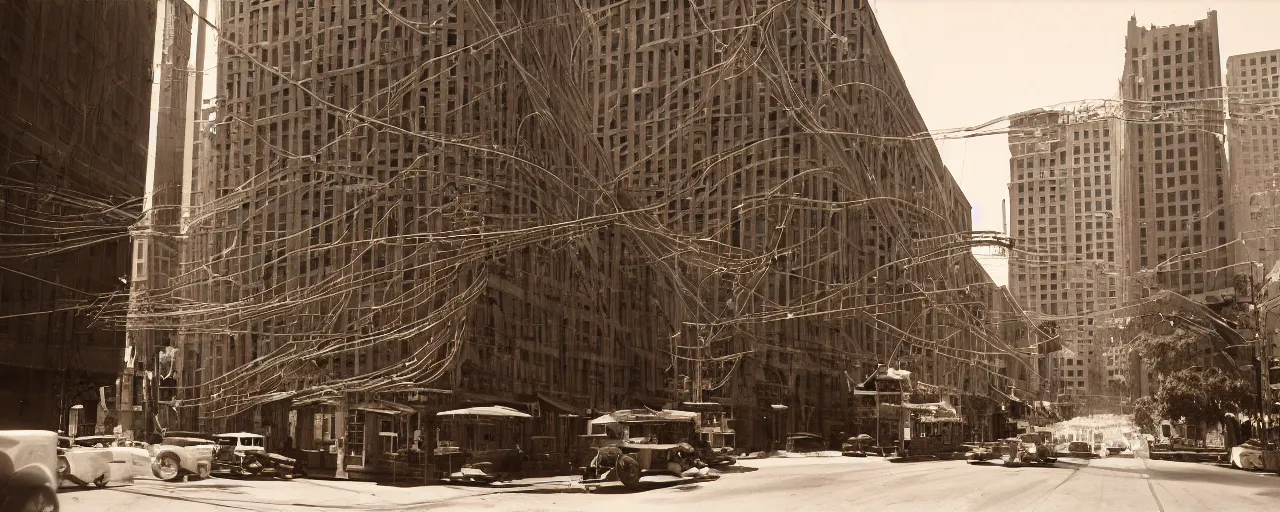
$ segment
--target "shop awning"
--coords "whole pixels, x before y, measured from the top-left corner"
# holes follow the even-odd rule
[[[298,401],[295,401],[291,404],[293,408],[296,408],[314,405],[333,406],[337,406],[339,403],[339,399],[334,397],[318,397],[316,398],[311,398]]]
[[[360,406],[353,408],[355,410],[373,413],[393,416],[405,413],[385,408],[381,408],[372,406]]]
[[[380,400],[375,402],[368,402],[357,405],[352,409],[381,414],[395,416],[395,415],[410,414],[417,412],[416,410],[410,407],[390,402]]]
[[[437,416],[458,416],[467,415],[497,417],[528,418],[532,418],[532,416],[508,407],[498,406],[488,406],[484,407],[475,407],[439,412]]]
[[[650,410],[636,410],[621,410],[610,414],[614,421],[626,423],[645,422],[693,421],[697,416],[697,414],[689,411],[665,410],[656,411]],[[592,421],[593,424],[604,417]]]
[[[963,424],[967,422],[964,418],[956,416],[925,416],[918,419],[920,423],[952,423]]]
[[[575,416],[584,416],[588,414],[587,410],[585,408],[577,407],[562,401],[556,399],[542,393],[538,393],[537,397],[552,408],[562,413]]]

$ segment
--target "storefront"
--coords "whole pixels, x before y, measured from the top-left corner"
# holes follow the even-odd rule
[[[380,480],[389,475],[394,480],[402,475],[406,478],[416,477],[421,478],[421,469],[425,462],[421,455],[422,451],[420,447],[423,415],[413,408],[387,401],[378,400],[362,402],[348,408],[346,435],[347,442],[344,465],[349,478],[355,480]]]
[[[886,455],[900,448],[901,442],[908,433],[909,415],[901,405],[907,402],[911,389],[910,372],[893,369],[881,364],[875,372],[852,390],[854,405],[854,432],[848,432],[849,437],[864,434],[872,437],[881,454]]]

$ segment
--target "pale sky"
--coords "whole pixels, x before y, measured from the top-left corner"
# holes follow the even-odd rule
[[[1114,98],[1124,62],[1124,41],[1128,19],[1136,13],[1138,26],[1187,24],[1206,17],[1208,10],[1217,10],[1221,57],[1280,48],[1280,0],[891,0],[871,0],[891,51],[930,130],[976,125],[1001,116],[1076,100]],[[939,141],[941,154],[973,206],[974,230],[1001,230],[1001,201],[1007,198],[1009,152],[1005,135],[994,135],[976,138]]]

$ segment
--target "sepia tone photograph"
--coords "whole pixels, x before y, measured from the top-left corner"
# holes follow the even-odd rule
[[[647,511],[668,509],[920,512],[1273,512],[1280,502],[1280,0],[0,0],[0,512],[104,512]]]

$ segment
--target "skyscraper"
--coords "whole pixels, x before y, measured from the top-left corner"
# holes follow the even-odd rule
[[[1216,12],[1210,11],[1206,18],[1189,25],[1140,28],[1135,17],[1129,20],[1124,68],[1120,86],[1126,140],[1124,180],[1136,193],[1119,214],[1133,221],[1124,229],[1134,248],[1127,261],[1129,274],[1136,280],[1131,290],[1138,295],[1157,288],[1169,289],[1194,299],[1232,287],[1234,270],[1228,267],[1232,252],[1227,242],[1234,237],[1226,194],[1227,163],[1224,150],[1223,129],[1225,120]]]
[[[1009,142],[1011,155],[1009,188],[1012,236],[1018,249],[1010,256],[1009,285],[1014,296],[1035,318],[1059,325],[1064,351],[1050,355],[1051,374],[1048,389],[1055,394],[1101,394],[1104,390],[1104,348],[1097,344],[1099,327],[1089,313],[1115,308],[1121,298],[1122,264],[1125,258],[1123,219],[1116,216],[1126,192],[1119,177],[1124,135],[1116,104],[1081,105],[1065,110],[1035,110],[1013,117]]]
[[[1236,262],[1259,262],[1265,271],[1270,271],[1280,258],[1280,120],[1277,116],[1277,107],[1280,103],[1280,50],[1271,50],[1228,57],[1226,84],[1230,117],[1228,124],[1228,138],[1230,150],[1231,189],[1229,195],[1237,230],[1242,242],[1236,246]]]

